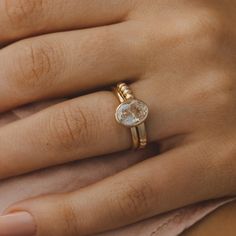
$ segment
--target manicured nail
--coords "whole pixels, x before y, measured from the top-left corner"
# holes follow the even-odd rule
[[[36,226],[33,218],[29,213],[25,212],[16,212],[18,213],[7,214],[9,215],[0,216],[0,236],[34,236],[36,233]]]

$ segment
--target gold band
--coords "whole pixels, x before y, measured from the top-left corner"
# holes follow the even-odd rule
[[[132,126],[132,123],[131,126],[130,126],[133,144],[133,148],[136,149],[142,149],[146,147],[147,143],[147,136],[145,124],[145,121],[147,117],[148,110],[146,104],[139,100],[136,100],[135,96],[134,95],[128,85],[124,83],[119,83],[115,89],[115,91],[119,100],[121,104],[121,105],[130,102],[130,103],[133,102],[139,103],[139,107],[142,104],[141,109],[143,105],[145,109],[145,116],[144,118],[140,120],[140,124]],[[123,123],[119,121],[117,121],[120,123]],[[138,112],[140,112],[139,109]]]

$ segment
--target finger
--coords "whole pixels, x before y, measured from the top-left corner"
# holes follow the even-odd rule
[[[29,212],[34,218],[37,229],[37,236],[50,235],[66,236],[67,235],[90,235],[131,224],[158,214],[165,212],[206,199],[222,197],[226,193],[225,184],[230,178],[222,178],[222,171],[220,166],[209,169],[209,165],[212,160],[207,158],[203,152],[199,152],[199,148],[202,145],[196,144],[191,146],[183,147],[162,155],[157,158],[150,159],[102,181],[76,192],[65,195],[56,195],[30,200],[16,205],[10,208],[7,212],[22,211]],[[34,223],[30,222],[29,227],[32,231],[36,230]],[[6,220],[6,216],[0,219],[0,224]],[[51,227],[55,224],[58,227]],[[8,225],[14,226],[8,222]]]
[[[1,80],[0,93],[1,102],[0,111],[4,110],[27,103],[42,99],[77,94],[82,91],[113,84],[120,80],[131,79],[135,79],[140,76],[142,68],[140,65],[142,58],[141,52],[137,45],[139,41],[135,35],[136,30],[130,31],[130,23],[124,23],[113,26],[109,26],[93,29],[88,29],[80,31],[74,31],[42,36],[31,39],[21,41],[1,50],[0,55]]]
[[[115,95],[111,92],[99,92],[70,100],[44,110],[23,120],[13,123],[0,129],[0,146],[1,154],[0,177],[2,178],[20,174],[31,171],[72,161],[91,157],[122,151],[132,147],[132,141],[130,129],[122,126],[116,122],[114,114],[119,102]],[[166,91],[160,86],[149,86],[147,81],[141,81],[132,85],[134,93],[140,99],[146,102],[150,109],[150,114],[146,123],[149,142],[151,142],[167,138],[185,131],[191,127],[185,118],[186,113],[176,112],[175,104],[175,97],[165,100],[162,96],[166,97]],[[160,100],[160,104],[153,100],[153,96],[156,92]],[[174,119],[174,126],[173,123],[173,114],[175,114]],[[158,88],[159,95],[156,88]]]
[[[2,181],[1,180],[0,197],[0,214],[9,206],[17,202],[31,198],[48,194],[63,193],[77,190],[99,181],[107,177],[115,174],[127,168],[152,156],[157,154],[155,147],[151,145],[148,149],[135,152],[130,151],[128,152],[117,153],[112,155],[94,158],[93,159],[75,162],[64,165],[42,170],[25,175],[19,176]]]
[[[125,20],[127,15],[131,9],[134,3],[133,1],[115,0],[117,1],[102,0],[98,1],[94,0],[39,0],[8,0],[4,1],[0,1],[0,29],[1,33],[0,38],[1,42],[14,40],[27,37],[28,36],[51,32],[63,31],[88,27],[93,27],[121,22],[121,21]]]

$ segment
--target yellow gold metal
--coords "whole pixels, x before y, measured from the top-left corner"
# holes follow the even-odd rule
[[[139,144],[139,138],[138,131],[136,127],[131,127],[131,132],[133,144],[133,148],[136,149],[138,149],[140,145]]]
[[[137,127],[139,136],[139,148],[142,149],[146,147],[147,145],[147,135],[145,125],[143,122],[142,124],[141,124]]]
[[[133,148],[136,149],[142,149],[146,147],[148,142],[145,124],[144,122],[134,127],[131,127],[131,133],[133,144]],[[126,83],[119,83],[114,90],[120,102],[120,103],[124,103],[126,101],[130,100],[135,99],[135,97],[130,88]]]

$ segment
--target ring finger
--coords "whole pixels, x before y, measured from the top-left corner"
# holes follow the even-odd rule
[[[118,105],[118,101],[114,94],[110,92],[99,92],[73,99],[51,107],[20,121],[15,122],[0,129],[0,146],[1,154],[0,177],[2,178],[23,173],[50,166],[64,163],[78,159],[78,155],[81,159],[106,154],[113,152],[125,150],[131,147],[132,143],[129,129],[122,127],[115,121],[114,116],[115,109]],[[180,134],[189,126],[184,118],[186,114],[181,112],[177,113],[178,107],[175,107],[176,102],[171,99],[165,99],[166,91],[162,85],[153,88],[153,82],[144,80],[133,84],[132,89],[139,99],[143,100],[149,105],[150,111],[150,117],[147,121],[147,130],[150,142],[166,138]],[[160,104],[157,104],[152,98],[154,93],[158,93]],[[173,112],[175,113],[175,126],[172,125]]]

